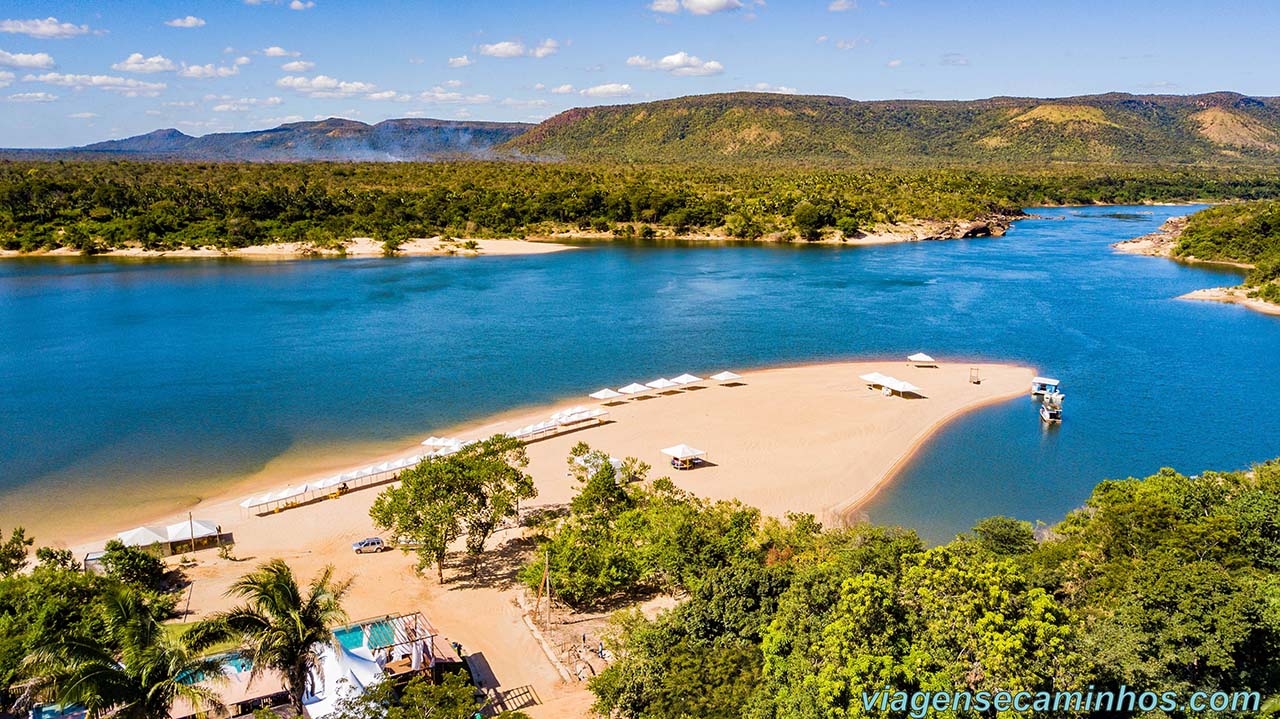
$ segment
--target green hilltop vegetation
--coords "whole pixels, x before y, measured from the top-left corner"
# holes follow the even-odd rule
[[[1210,261],[1224,261],[1248,264],[1253,266],[1245,281],[1246,286],[1254,288],[1251,295],[1275,303],[1280,303],[1280,201],[1268,200],[1225,205],[1206,209],[1190,216],[1174,250],[1175,256]]]
[[[663,478],[647,481],[648,466],[629,458],[616,470],[606,454],[579,442],[568,460],[580,488],[567,507],[546,509],[527,519],[540,542],[520,576],[536,592],[548,575],[556,597],[578,609],[627,608],[663,592],[680,598],[675,607],[650,618],[632,608],[616,612],[606,644],[615,659],[589,682],[600,715],[628,719],[836,719],[909,716],[908,711],[864,709],[861,698],[889,686],[901,691],[1033,692],[1148,691],[1185,702],[1194,692],[1257,693],[1212,716],[1257,717],[1263,700],[1280,690],[1280,463],[1270,462],[1246,471],[1185,476],[1167,468],[1148,478],[1100,482],[1082,507],[1051,528],[995,516],[943,546],[928,547],[911,530],[865,525],[825,529],[811,515],[793,514],[780,521],[738,502],[700,499]],[[465,538],[475,577],[497,516],[515,517],[515,495],[529,496],[523,448],[496,437],[464,455],[428,460],[404,476],[402,487],[385,490],[370,512],[378,526],[415,540],[422,570],[442,565],[450,542]],[[1113,713],[1065,709],[1000,713],[1028,717],[1178,717],[1210,714],[1120,704]],[[976,710],[938,714],[960,718],[997,715]]]
[[[681,162],[694,160],[706,162],[781,161],[916,164],[995,162],[1039,165],[1060,162],[1168,164],[1275,164],[1280,161],[1280,98],[1254,98],[1227,92],[1189,96],[1109,94],[1053,99],[1003,97],[970,101],[889,100],[865,102],[830,96],[799,96],[747,92],[693,96],[637,104],[573,109],[554,116],[500,147],[534,156],[586,161]]]
[[[957,221],[1019,214],[1021,206],[1280,197],[1280,175],[1253,168],[1138,168],[1115,165],[1034,169],[1011,166],[894,169],[858,167],[812,169],[795,165],[716,166],[681,164],[460,162],[452,163],[310,163],[278,164],[0,161],[0,248],[28,252],[69,246],[88,254],[123,247],[169,250],[190,247],[233,248],[281,242],[302,242],[319,249],[332,248],[353,237],[374,237],[391,251],[413,237],[519,237],[580,229],[619,237],[667,237],[714,232],[737,238],[812,239],[855,236],[883,224],[921,220]]]

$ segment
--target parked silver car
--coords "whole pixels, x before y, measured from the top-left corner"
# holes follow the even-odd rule
[[[357,541],[352,544],[353,551],[358,554],[363,553],[378,553],[390,548],[381,537],[371,537]]]

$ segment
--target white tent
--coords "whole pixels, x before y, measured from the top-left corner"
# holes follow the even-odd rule
[[[210,520],[191,520],[170,524],[166,529],[168,542],[183,541],[190,541],[193,537],[192,533],[194,530],[194,538],[198,539],[218,535],[218,524]]]
[[[720,382],[724,382],[741,379],[741,375],[739,375],[730,371],[724,371],[710,376],[710,379]]]
[[[915,393],[919,392],[920,388],[909,382],[875,372],[859,377],[871,385],[883,387],[900,394]]]
[[[118,539],[127,546],[148,546],[158,543],[165,543],[169,541],[168,534],[165,527],[151,526],[142,526],[117,534]]]
[[[632,383],[618,389],[619,393],[630,395],[636,394],[648,391],[650,388],[644,385],[637,383]]]
[[[689,384],[702,381],[702,379],[694,375],[687,373],[671,378],[672,382],[682,385]]]
[[[666,378],[659,378],[647,383],[647,386],[654,389],[667,389],[678,386],[678,383],[672,381]]]
[[[911,355],[907,357],[908,361],[913,364],[920,365],[936,365],[936,362],[934,358],[927,354],[920,352]]]
[[[885,379],[890,379],[886,376],[878,372],[873,372],[859,376],[860,378],[870,385],[883,385]]]
[[[242,508],[248,508],[262,503],[261,497],[255,495],[248,497],[242,501],[239,505]]]
[[[704,450],[698,449],[682,443],[674,446],[662,449],[661,452],[664,454],[680,460],[686,460],[695,458],[705,456],[706,452]]]
[[[296,486],[287,488],[281,491],[279,494],[272,496],[272,500],[280,500],[289,499],[304,494],[308,489],[308,485],[304,484],[301,484]]]
[[[610,388],[602,388],[602,389],[590,394],[589,397],[599,400],[604,400],[613,399],[622,396],[622,394]]]

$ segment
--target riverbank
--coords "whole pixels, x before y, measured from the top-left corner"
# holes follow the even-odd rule
[[[94,253],[94,256],[144,258],[236,258],[266,260],[280,260],[325,257],[365,258],[387,256],[387,250],[381,243],[369,238],[353,238],[339,247],[319,247],[308,243],[290,242],[234,248],[203,247],[168,250],[154,250],[137,247],[120,248]],[[451,240],[436,237],[409,240],[397,246],[393,254],[397,256],[497,256],[542,254],[573,249],[569,246],[552,242],[515,239],[469,239]],[[8,250],[0,250],[0,258],[81,256],[81,252],[73,248],[64,247],[52,250],[30,253]]]
[[[1229,266],[1241,269],[1253,269],[1253,265],[1245,263],[1200,260],[1194,257],[1179,257],[1174,254],[1188,221],[1187,216],[1169,218],[1156,232],[1113,244],[1115,250],[1122,253],[1165,258],[1190,264]],[[1280,316],[1280,304],[1249,296],[1249,288],[1242,286],[1205,288],[1181,295],[1177,299],[1218,302],[1228,304],[1236,304],[1264,314]]]

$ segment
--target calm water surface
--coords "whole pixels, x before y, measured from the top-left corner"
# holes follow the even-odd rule
[[[996,512],[1052,522],[1080,503],[1100,478],[1147,474],[1165,465],[1188,471],[1239,467],[1280,453],[1280,320],[1238,308],[1170,299],[1195,288],[1236,283],[1238,275],[1110,252],[1108,244],[1151,231],[1168,217],[1198,208],[1110,208],[1041,210],[1046,219],[1022,220],[1003,238],[858,248],[769,246],[595,245],[571,252],[527,257],[362,259],[268,263],[212,260],[139,262],[98,259],[5,261],[0,269],[0,528],[24,519],[23,496],[35,489],[58,488],[69,496],[86,487],[207,488],[253,472],[284,451],[362,441],[389,441],[506,409],[657,375],[916,352],[1027,363],[1064,381],[1068,416],[1062,427],[1043,431],[1030,401],[1015,400],[952,422],[865,511],[870,520],[915,526],[932,539],[943,539]]]

